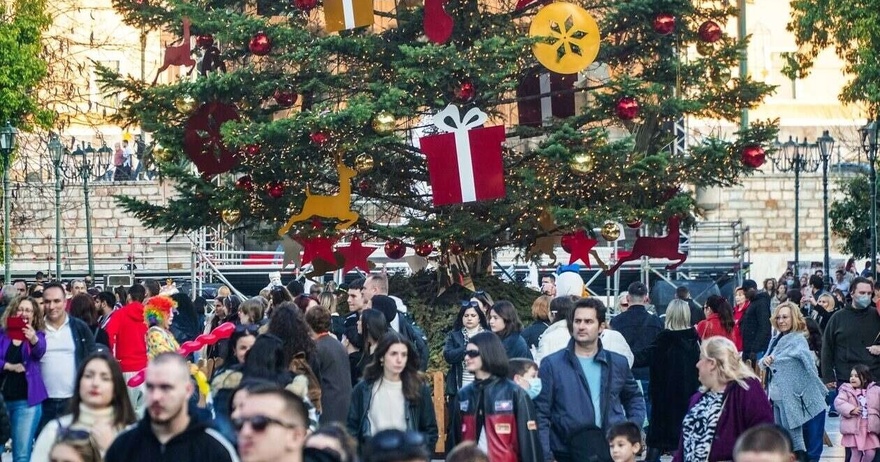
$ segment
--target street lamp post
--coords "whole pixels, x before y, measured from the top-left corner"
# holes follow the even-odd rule
[[[61,253],[61,202],[62,181],[61,178],[61,163],[64,150],[57,134],[51,133],[48,147],[54,167],[55,175],[55,246],[55,257],[56,273],[55,278],[60,281],[62,276]]]
[[[9,169],[11,156],[15,148],[17,130],[7,121],[5,126],[0,131],[0,155],[2,155],[3,169],[3,202],[4,224],[4,283],[10,283],[11,279],[11,240],[9,223],[10,219],[9,182]]]
[[[89,142],[87,146],[84,150],[80,146],[70,154],[79,159],[79,164],[83,187],[86,228],[88,273],[94,280],[94,269],[93,244],[91,222],[91,214],[88,185],[88,179],[91,173],[91,164],[89,160],[96,152]]]
[[[819,166],[819,161],[810,153],[819,148],[815,145],[811,145],[807,143],[806,139],[800,143],[790,137],[789,140],[781,145],[782,157],[778,156],[773,158],[776,168],[783,172],[793,172],[795,176],[794,245],[794,273],[795,277],[799,277],[799,202],[800,174],[804,172],[815,172]]]
[[[872,273],[876,272],[877,240],[877,191],[876,164],[877,157],[878,127],[877,121],[871,118],[868,123],[859,130],[862,142],[862,147],[866,153],[870,171],[871,216],[870,231],[870,250],[871,254],[869,258]]]
[[[826,290],[830,290],[832,284],[830,267],[829,220],[828,204],[829,200],[828,195],[828,164],[835,142],[834,138],[830,136],[828,130],[824,130],[822,136],[818,138],[817,142],[822,163],[823,201],[823,256],[824,260],[823,264],[824,268],[824,281]]]

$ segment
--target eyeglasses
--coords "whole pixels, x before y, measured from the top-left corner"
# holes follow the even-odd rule
[[[465,356],[471,358],[475,358],[480,357],[480,351],[478,350],[466,350],[465,352]]]
[[[421,433],[412,431],[405,432],[398,430],[387,430],[377,433],[372,439],[371,444],[382,451],[389,451],[398,449],[402,449],[406,447],[420,447],[425,445],[425,438]]]
[[[468,300],[462,300],[459,305],[463,308],[468,308],[472,307],[477,308],[479,307],[479,303],[474,301]]]
[[[263,415],[255,415],[255,416],[239,418],[233,418],[231,422],[235,430],[239,432],[244,428],[245,423],[249,423],[252,429],[256,432],[263,432],[271,424],[279,425],[285,428],[291,429],[299,427],[295,424],[291,424]]]

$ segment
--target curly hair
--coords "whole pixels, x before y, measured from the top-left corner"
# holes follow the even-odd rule
[[[166,321],[171,315],[176,303],[171,297],[164,295],[159,295],[150,298],[148,302],[144,307],[144,320],[148,327],[158,326],[164,328]]]
[[[315,344],[310,334],[310,330],[303,318],[302,311],[292,302],[285,302],[275,307],[271,320],[268,325],[267,333],[275,335],[282,340],[285,359],[287,364],[298,354],[304,353],[307,361],[311,360],[315,353]]]

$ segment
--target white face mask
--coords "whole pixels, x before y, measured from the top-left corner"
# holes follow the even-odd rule
[[[871,294],[864,294],[862,295],[857,295],[853,297],[853,306],[858,309],[865,309],[870,305],[871,301]]]
[[[542,382],[539,377],[535,377],[529,380],[529,387],[526,391],[530,398],[535,399],[540,393],[542,389]]]

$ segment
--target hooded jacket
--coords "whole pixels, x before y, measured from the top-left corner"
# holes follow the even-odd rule
[[[119,309],[110,319],[105,329],[108,337],[108,346],[120,364],[122,372],[138,372],[147,366],[146,334],[148,329],[144,320],[144,305],[140,302],[134,301]]]
[[[868,414],[867,417],[867,428],[870,433],[880,433],[880,386],[871,381],[865,389],[859,390],[854,389],[849,383],[845,383],[840,386],[837,397],[834,402],[834,406],[840,415],[840,433],[844,435],[857,435],[860,431],[860,426],[861,414],[857,415],[851,415],[853,409],[860,407],[858,399],[858,394],[864,394],[867,401]]]
[[[494,377],[470,384],[458,392],[452,411],[452,432],[449,436],[454,439],[453,445],[463,441],[479,441],[481,431],[485,434],[489,460],[496,462],[543,462],[543,452],[540,445],[537,428],[537,413],[533,403],[524,390],[509,379]]]
[[[200,461],[223,462],[238,462],[239,459],[233,446],[215,430],[208,427],[192,418],[186,429],[163,444],[159,442],[152,430],[148,414],[134,426],[119,434],[108,449],[104,458],[104,462],[179,462]]]

